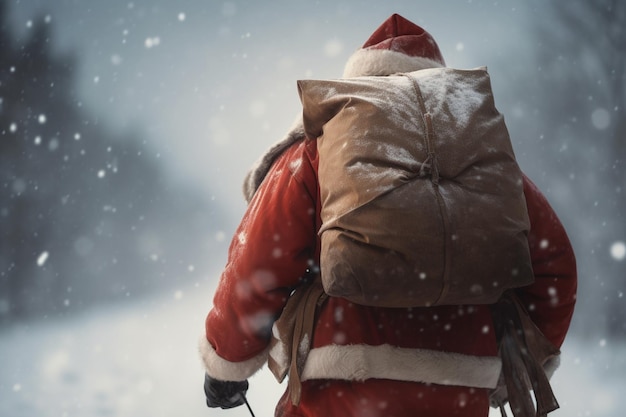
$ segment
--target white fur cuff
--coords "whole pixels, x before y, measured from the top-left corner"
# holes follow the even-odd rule
[[[267,360],[268,351],[266,350],[254,357],[242,362],[230,362],[220,357],[203,334],[200,340],[199,345],[199,351],[206,371],[208,375],[214,378],[225,381],[242,381],[247,379],[260,370]]]

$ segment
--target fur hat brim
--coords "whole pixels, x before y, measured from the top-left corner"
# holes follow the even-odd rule
[[[443,67],[441,63],[425,57],[411,56],[393,50],[377,49],[358,49],[348,60],[344,69],[343,78],[349,78],[363,76],[380,76],[417,71],[422,69]]]

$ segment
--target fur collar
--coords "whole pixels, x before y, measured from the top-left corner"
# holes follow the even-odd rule
[[[344,70],[343,78],[348,78],[362,76],[383,76],[397,73],[417,71],[422,69],[442,67],[440,63],[427,58],[409,56],[402,53],[390,50],[364,49],[359,49],[348,60]],[[302,120],[300,115],[296,120],[285,136],[269,148],[253,165],[246,175],[243,186],[243,193],[248,204],[267,174],[274,161],[291,145],[305,138]]]
[[[244,180],[243,187],[243,193],[247,203],[249,203],[258,188],[262,182],[274,161],[288,148],[293,144],[305,138],[303,123],[301,117],[298,117],[285,136],[273,145],[256,161],[248,172]]]

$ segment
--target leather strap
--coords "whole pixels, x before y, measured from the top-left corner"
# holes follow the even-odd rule
[[[318,306],[321,306],[327,297],[322,286],[321,280],[319,276],[314,279],[303,298],[302,305],[298,306],[292,343],[291,356],[291,361],[289,373],[288,387],[292,404],[298,406],[301,395],[301,378],[300,376],[310,350],[312,341],[315,319]]]
[[[547,360],[559,354],[559,350],[549,342],[537,327],[532,322],[526,311],[512,291],[505,293],[500,301],[492,306],[495,328],[499,343],[499,351],[502,361],[502,370],[511,409],[515,417],[545,417],[551,412],[559,408],[558,404],[544,370],[543,365]],[[531,397],[530,390],[535,394],[536,410]]]

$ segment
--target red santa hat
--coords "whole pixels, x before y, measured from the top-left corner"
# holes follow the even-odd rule
[[[344,78],[371,75],[389,75],[394,73],[409,72],[427,68],[441,67],[445,66],[445,62],[437,44],[434,39],[427,31],[398,14],[394,14],[385,21],[370,37],[361,48],[350,57],[344,69]]]

